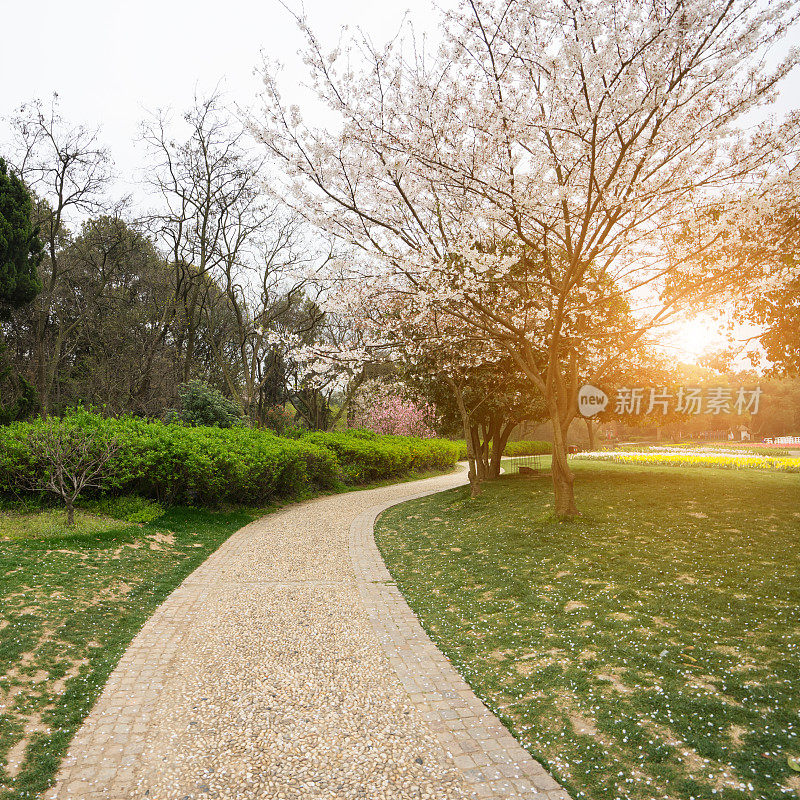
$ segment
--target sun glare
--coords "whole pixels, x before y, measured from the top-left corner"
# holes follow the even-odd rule
[[[675,356],[678,360],[689,363],[695,363],[706,354],[725,348],[734,344],[734,340],[722,330],[722,322],[718,319],[705,314],[677,321],[665,329],[662,339],[662,345],[667,352]]]

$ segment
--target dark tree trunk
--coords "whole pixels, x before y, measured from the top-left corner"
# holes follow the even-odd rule
[[[468,476],[471,492],[471,497],[476,497],[482,493],[481,481],[479,473],[480,469],[479,458],[478,454],[476,453],[474,441],[468,415],[462,415],[462,419],[467,447],[467,455],[469,467]]]
[[[516,426],[516,423],[510,422],[503,427],[501,419],[498,419],[493,433],[492,442],[492,452],[489,472],[490,478],[495,479],[500,477],[501,461],[510,435]]]
[[[472,427],[469,413],[466,408],[461,389],[451,377],[445,375],[445,379],[453,391],[462,421],[462,427],[464,432],[469,466],[468,477],[470,485],[471,497],[476,497],[481,494],[482,490],[477,470],[477,461],[472,432]]]
[[[477,424],[470,425],[470,436],[472,440],[473,449],[475,456],[477,478],[481,483],[488,478],[488,447],[489,443],[485,434],[482,441],[481,432],[481,427]]]
[[[587,417],[585,420],[587,428],[589,448],[591,452],[596,450],[596,430],[594,422],[591,418]]]
[[[575,502],[573,485],[574,477],[569,467],[567,455],[566,434],[569,422],[565,427],[561,420],[561,416],[556,408],[555,413],[550,412],[553,429],[552,478],[554,491],[555,505],[555,515],[560,518],[572,518],[579,515]]]
[[[573,518],[579,515],[574,498],[574,477],[568,465],[566,437],[568,429],[577,412],[578,376],[578,364],[575,351],[571,350],[569,356],[569,374],[566,380],[560,371],[558,348],[559,339],[557,335],[550,346],[550,359],[546,375],[539,374],[533,367],[530,349],[525,342],[521,342],[520,351],[512,351],[512,355],[535,387],[544,396],[553,430],[552,477],[555,504],[555,514],[560,518]]]

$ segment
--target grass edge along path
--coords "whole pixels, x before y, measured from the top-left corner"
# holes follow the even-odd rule
[[[140,525],[123,522],[97,531],[59,534],[43,538],[3,540],[1,560],[4,628],[0,631],[0,695],[3,699],[0,751],[3,759],[0,775],[0,799],[19,800],[37,797],[48,788],[75,732],[89,713],[113,669],[139,630],[170,593],[235,532],[257,516],[249,511],[215,512],[175,507],[154,521]],[[15,767],[6,761],[11,753]]]
[[[570,524],[553,520],[548,481],[508,477],[487,485],[483,496],[472,502],[462,488],[387,509],[376,524],[376,540],[393,578],[431,637],[478,694],[521,742],[575,797],[596,800],[778,799],[798,796],[800,782],[786,761],[800,752],[800,663],[800,578],[797,532],[800,528],[800,481],[796,475],[745,471],[642,468],[613,464],[575,463],[582,519]]]

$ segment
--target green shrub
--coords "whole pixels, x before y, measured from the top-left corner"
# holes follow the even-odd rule
[[[95,500],[133,496],[162,503],[216,506],[224,502],[258,506],[275,498],[295,498],[338,486],[340,482],[359,484],[406,475],[412,470],[445,469],[456,461],[458,447],[452,442],[358,433],[309,433],[298,439],[282,438],[270,431],[243,427],[224,428],[149,421],[134,417],[106,418],[79,408],[68,415],[68,423],[115,443],[115,453],[94,496]],[[38,420],[0,427],[0,494],[17,494],[30,484],[37,467],[28,447],[28,440],[48,423]],[[154,509],[130,506],[129,515],[154,513]]]
[[[28,446],[30,424],[17,422],[10,425],[0,427],[0,491],[16,494],[32,484],[36,474],[36,465],[34,457]]]
[[[453,467],[459,456],[459,449],[456,443],[442,439],[427,439],[408,436],[406,437],[396,436],[394,437],[380,437],[386,439],[392,439],[404,442],[411,452],[412,456],[412,469],[419,471],[426,470],[442,470]]]
[[[127,418],[117,421],[116,438],[120,445],[120,454],[115,464],[117,470],[114,483],[108,489],[118,493],[134,492],[170,503],[185,503],[214,506],[223,501],[258,505],[275,497],[296,497],[314,490],[334,487],[337,478],[338,464],[333,453],[304,442],[283,439],[268,431],[239,428],[190,427]]]
[[[233,401],[225,396],[217,389],[199,380],[193,380],[180,385],[178,391],[181,409],[168,413],[168,421],[173,422],[179,421],[188,425],[199,426],[214,426],[222,428],[227,428],[243,424],[243,416],[242,409]]]
[[[301,441],[329,448],[336,454],[342,469],[341,479],[346,483],[361,484],[404,474],[411,469],[412,457],[409,448],[393,441],[373,440],[359,436],[349,432],[313,432],[305,435]]]
[[[260,504],[276,497],[297,497],[315,490],[335,487],[338,477],[339,465],[333,452],[309,442],[283,439],[270,432],[245,428],[192,427],[129,417],[110,419],[78,410],[68,417],[71,423],[114,439],[117,450],[101,485],[102,493],[115,496],[134,494],[168,504],[181,503],[215,506],[222,502]],[[37,420],[0,428],[0,491],[13,493],[25,488],[28,477],[37,469],[26,446],[29,438],[47,423]]]
[[[552,454],[552,443],[547,441],[523,440],[524,441],[508,442],[503,455],[511,457],[516,456],[537,455]]]
[[[361,484],[383,479],[401,476],[413,471],[432,469],[445,469],[454,465],[458,454],[457,444],[444,440],[397,436],[381,436],[370,431],[354,430],[346,432],[315,432],[306,434],[303,440],[327,447],[335,452],[341,465],[343,482]]]
[[[508,442],[505,448],[503,455],[506,457],[549,454],[552,453],[552,443],[546,441],[528,440]],[[459,459],[464,461],[467,457],[467,449],[465,440],[459,440],[455,443],[459,448]]]

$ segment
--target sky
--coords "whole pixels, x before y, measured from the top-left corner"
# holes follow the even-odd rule
[[[288,91],[304,80],[305,72],[297,52],[303,41],[290,12],[275,0],[119,0],[41,0],[35,3],[14,3],[3,9],[3,33],[0,54],[0,121],[24,102],[38,97],[46,99],[58,91],[62,116],[73,123],[102,128],[101,140],[109,147],[122,180],[130,180],[145,158],[137,141],[141,120],[158,108],[189,108],[196,92],[202,97],[219,86],[230,102],[251,106],[261,84],[253,73],[264,54],[285,64],[283,79]],[[292,8],[302,8],[325,44],[335,45],[341,26],[361,27],[380,43],[395,34],[408,12],[420,30],[431,29],[436,23],[430,0],[338,0],[334,4],[325,0],[288,0]],[[0,143],[7,138],[0,130]]]
[[[137,141],[142,120],[157,109],[170,108],[180,111],[189,107],[195,95],[205,96],[219,86],[229,102],[252,108],[260,86],[254,71],[264,55],[285,65],[282,81],[285,96],[295,100],[306,73],[297,52],[303,42],[290,12],[277,0],[100,0],[40,0],[35,3],[8,3],[3,11],[3,34],[0,49],[0,145],[8,138],[2,121],[24,102],[58,93],[62,116],[71,123],[101,128],[100,140],[109,148],[116,166],[118,194],[142,195],[138,183],[146,153]],[[308,0],[287,0],[293,9],[302,9],[325,45],[335,46],[341,26],[359,27],[380,43],[394,35],[408,14],[418,32],[434,32],[437,16],[429,0]],[[686,326],[677,349],[688,356],[697,355],[712,338],[708,320]],[[780,115],[800,104],[800,69],[786,81],[774,111]],[[775,50],[776,61],[790,44],[800,44],[800,31]],[[451,7],[456,0],[439,0],[438,6]]]
[[[302,39],[288,10],[277,0],[94,0],[39,0],[35,3],[8,3],[3,11],[4,31],[0,48],[0,121],[23,102],[58,92],[63,116],[74,123],[102,127],[102,139],[110,149],[121,177],[130,180],[144,159],[136,144],[141,120],[156,108],[188,108],[196,91],[201,97],[219,85],[231,101],[249,107],[260,88],[254,71],[263,53],[286,64],[283,85],[289,90],[303,82],[305,73],[297,53]],[[293,8],[302,8],[325,44],[335,45],[341,26],[361,27],[379,43],[394,35],[408,13],[418,31],[434,31],[437,15],[430,0],[336,0],[285,0]],[[800,99],[800,70],[786,83],[777,111],[786,111]],[[451,7],[456,0],[439,0],[438,6]],[[6,138],[0,130],[0,143]]]

